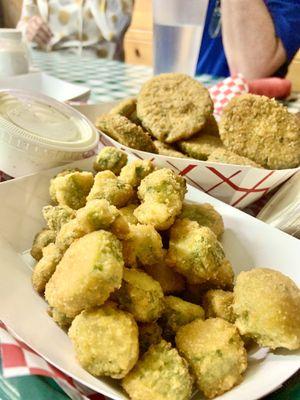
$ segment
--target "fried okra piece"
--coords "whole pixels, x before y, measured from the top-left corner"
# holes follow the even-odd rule
[[[48,229],[43,229],[42,231],[35,235],[33,243],[30,254],[35,260],[39,261],[43,256],[42,250],[51,243],[54,243],[56,239],[56,232],[52,230]]]
[[[128,224],[116,207],[111,205],[106,199],[96,199],[88,202],[85,207],[78,210],[76,214],[76,218],[63,225],[56,238],[56,244],[61,251],[65,252],[68,247],[76,240],[88,233],[101,229],[110,231],[116,235],[120,239],[126,238],[129,233],[129,228]]]
[[[71,325],[73,318],[69,318],[64,314],[58,311],[57,309],[53,308],[49,308],[48,313],[52,318],[63,330],[67,331]]]
[[[163,258],[163,247],[162,240],[158,232],[150,225],[144,225],[138,224],[136,225],[130,225],[128,238],[123,241],[123,255],[126,266],[133,267],[137,267],[146,265],[150,265],[161,262]]]
[[[222,289],[231,290],[233,289],[234,275],[233,269],[231,264],[228,259],[223,259],[223,260],[220,266],[213,277],[212,277],[206,282],[207,286],[208,287]]]
[[[234,303],[233,308],[237,318],[235,323],[241,334],[254,339],[260,346],[267,347],[274,349],[282,347],[291,350],[295,350],[300,348],[300,290],[290,278],[277,271],[266,268],[256,268],[249,271],[242,272],[238,275],[234,291]]]
[[[93,375],[98,376],[109,376],[116,379],[123,378],[132,368],[138,359],[139,352],[138,333],[138,327],[132,316],[128,313],[117,309],[114,305],[108,303],[100,308],[92,310],[85,310],[79,315],[75,317],[69,330],[69,336],[74,347],[77,359],[84,369]]]
[[[45,297],[51,307],[55,308],[60,312],[71,318],[75,316],[85,309],[102,305],[113,291],[121,286],[124,262],[123,261],[121,243],[112,233],[102,230],[90,233],[77,240],[68,248],[49,281],[46,286]]]
[[[215,150],[223,147],[223,144],[220,138],[218,137],[206,134],[200,134],[199,136],[191,138],[187,140],[179,141],[177,144],[178,148],[185,154],[193,158],[201,160],[207,160],[210,154]]]
[[[176,335],[176,345],[179,352],[188,362],[195,377],[198,389],[202,391],[206,397],[213,398],[222,394],[241,382],[243,378],[242,374],[247,367],[247,354],[242,340],[236,327],[223,319],[217,318],[212,318],[204,321],[200,319],[195,320],[179,329]]]
[[[152,225],[159,230],[168,230],[173,223],[176,217],[181,212],[182,204],[186,190],[186,183],[184,178],[175,174],[172,170],[165,168],[153,172],[143,179],[138,189],[138,195],[142,203],[135,211],[134,214],[140,223]]]
[[[204,319],[204,311],[202,307],[198,305],[185,301],[178,297],[172,296],[166,296],[164,300],[165,302],[165,306],[163,314],[161,321],[163,328],[164,337],[170,340],[174,337],[179,328],[189,323],[198,318]]]
[[[119,210],[122,215],[126,220],[128,224],[134,224],[134,225],[138,224],[138,220],[137,219],[134,215],[134,210],[139,206],[135,204],[128,204],[130,205],[120,208]]]
[[[150,160],[134,160],[123,167],[120,174],[119,179],[123,182],[130,185],[135,188],[139,186],[142,180],[143,179],[152,172],[154,171],[154,166]]]
[[[33,271],[32,278],[32,283],[35,290],[39,293],[43,295],[44,293],[45,287],[47,283],[55,271],[57,265],[60,261],[62,257],[62,253],[54,243],[50,243],[48,246],[44,247],[42,251],[43,255],[42,257],[36,265]]]
[[[235,317],[233,310],[233,304],[234,296],[232,292],[222,290],[218,289],[212,290],[207,291],[203,297],[203,301],[202,303],[205,313],[206,318],[218,317],[223,319],[229,322],[234,323]]]
[[[184,278],[173,269],[166,265],[165,260],[166,255],[167,251],[163,249],[163,258],[161,262],[149,265],[142,266],[143,268],[147,274],[148,274],[154,279],[159,282],[163,290],[164,294],[174,293],[183,291],[185,287],[185,283]]]
[[[53,201],[58,204],[67,206],[75,210],[83,207],[86,203],[86,199],[92,187],[94,182],[94,178],[92,172],[72,172],[65,175],[60,175],[50,180],[50,195]]]
[[[166,262],[168,266],[172,267],[179,273],[183,275],[187,278],[188,282],[193,284],[202,283],[211,279],[215,278],[225,258],[223,247],[215,235],[209,227],[200,226],[197,222],[186,219],[180,219],[175,222],[170,231],[170,239]]]
[[[157,320],[162,314],[164,305],[163,296],[163,292],[159,283],[144,272],[136,269],[126,269],[125,267],[124,272],[122,285],[117,294],[117,298],[121,308],[131,313],[134,317],[136,321],[143,322],[151,322]]]
[[[96,174],[94,184],[87,198],[87,202],[94,199],[105,199],[113,205],[119,208],[127,205],[134,195],[133,189],[131,185],[124,183],[112,172],[107,170]]]
[[[54,206],[49,205],[43,207],[42,212],[44,218],[46,222],[49,229],[58,232],[64,224],[75,218],[76,214],[74,210],[71,208],[67,206],[62,205]]]
[[[172,348],[170,343],[163,340],[159,343],[151,346],[128,375],[123,380],[122,385],[132,400],[176,400],[189,400],[192,394],[193,380],[189,372],[188,367],[184,359],[180,356],[175,348]]]
[[[186,283],[186,289],[183,293],[183,298],[194,303],[198,304],[202,304],[202,298],[207,291],[212,290],[221,289],[231,291],[233,290],[234,277],[234,273],[231,264],[225,257],[221,265],[218,269],[214,277],[202,283],[198,284],[194,284]]]
[[[117,148],[110,146],[106,146],[98,154],[93,166],[94,170],[98,172],[108,170],[112,171],[115,175],[119,175],[122,168],[126,165],[128,157],[126,153]]]
[[[183,203],[182,211],[179,217],[182,218],[187,218],[193,221],[197,221],[200,226],[206,226],[210,228],[214,232],[217,237],[219,237],[223,234],[224,230],[224,225],[222,217],[215,209],[211,204],[206,203],[200,204],[188,202]]]
[[[142,354],[146,352],[150,346],[159,343],[162,339],[162,330],[160,326],[155,322],[150,322],[152,323],[140,323],[139,326],[139,335],[140,353],[143,353]]]
[[[86,233],[83,228],[79,224],[77,219],[74,219],[63,225],[57,235],[55,243],[59,250],[63,253],[67,250],[74,241],[80,238],[86,234]]]
[[[85,233],[89,233],[101,229],[105,230],[109,230],[113,233],[120,239],[126,238],[129,233],[129,228],[128,224],[126,220],[115,206],[111,205],[107,200],[103,199],[95,199],[87,202],[85,207],[77,211],[76,218],[78,223]]]

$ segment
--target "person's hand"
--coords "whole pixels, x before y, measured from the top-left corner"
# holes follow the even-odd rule
[[[44,22],[40,16],[35,16],[31,17],[28,23],[26,31],[26,36],[28,41],[37,43],[40,47],[46,46],[49,42],[52,36],[52,33],[50,29],[46,23]]]

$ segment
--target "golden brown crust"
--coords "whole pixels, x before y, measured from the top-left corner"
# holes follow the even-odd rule
[[[154,145],[148,133],[145,132],[141,127],[134,124],[130,120],[123,116],[116,114],[107,114],[99,117],[96,122],[96,126],[99,130],[103,132],[118,142],[126,146],[131,148],[148,152],[153,153],[157,153],[156,147]]]
[[[241,334],[253,338],[259,345],[274,349],[281,347],[293,350],[300,348],[300,290],[292,280],[278,271],[265,268],[256,268],[249,271],[243,271],[238,275],[234,291],[234,311],[237,317],[236,324]]]
[[[226,147],[239,155],[249,158],[258,164],[270,169],[279,169],[294,168],[300,165],[300,127],[295,116],[289,112],[285,107],[273,99],[262,96],[250,94],[245,94],[233,98],[223,111],[219,126],[221,139]]]
[[[223,143],[218,137],[206,134],[202,134],[196,137],[192,137],[191,139],[179,141],[177,145],[182,152],[193,158],[206,161],[210,154],[215,150],[223,147]]]
[[[186,75],[178,73],[171,73],[167,74],[162,74],[153,78],[144,84],[138,96],[137,105],[137,114],[143,125],[152,135],[163,142],[172,143],[181,139],[190,137],[201,129],[204,125],[208,117],[212,114],[213,106],[208,90],[197,81]]]

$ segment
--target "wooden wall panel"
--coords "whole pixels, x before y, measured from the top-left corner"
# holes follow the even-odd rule
[[[137,64],[152,65],[152,45],[153,41],[152,22],[152,0],[135,0],[134,10],[131,25],[125,36],[124,44],[125,52],[125,61],[132,64]]]
[[[0,5],[3,15],[3,22],[5,27],[14,28],[16,25],[20,17],[21,10],[22,4],[22,0],[0,0]]]

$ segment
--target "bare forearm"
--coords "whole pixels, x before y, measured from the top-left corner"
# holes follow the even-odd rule
[[[274,25],[270,14],[263,0],[221,0],[222,20],[222,32],[224,47],[230,70],[232,74],[239,72],[249,79],[259,78],[272,75],[284,62],[286,58],[285,50],[280,39],[276,37]]]

